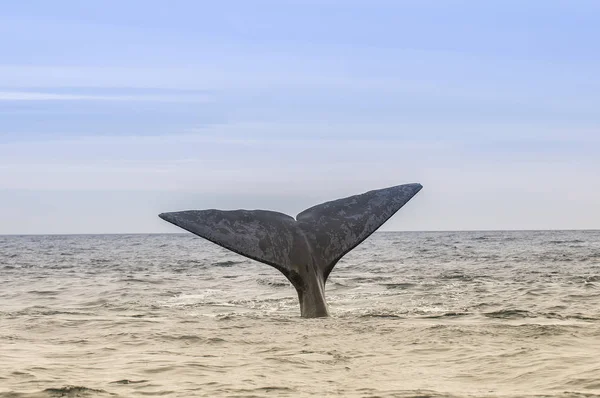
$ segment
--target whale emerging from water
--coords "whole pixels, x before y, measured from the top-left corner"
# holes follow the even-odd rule
[[[373,233],[423,188],[421,184],[405,184],[368,192],[320,204],[303,211],[294,218],[283,213],[261,210],[236,210],[232,211],[210,210],[196,210],[162,213],[158,217],[223,247],[247,257],[272,266],[284,274],[297,291],[300,304],[301,316],[306,318],[325,317],[329,315],[324,293],[327,278],[339,260]]]

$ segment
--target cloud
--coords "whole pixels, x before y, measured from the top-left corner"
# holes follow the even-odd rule
[[[0,91],[0,101],[113,101],[134,102],[138,101],[163,102],[208,102],[212,99],[207,95],[187,95],[183,94],[179,95],[100,95],[78,94],[70,94],[41,92],[19,91]]]

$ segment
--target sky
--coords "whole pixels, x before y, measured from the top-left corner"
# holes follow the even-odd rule
[[[394,230],[600,229],[600,2],[593,0],[363,0],[242,0],[202,1],[108,0],[93,2],[74,0],[23,0],[3,3],[0,18],[0,234],[124,233],[179,232],[157,217],[157,213],[189,209],[270,209],[293,215],[317,203],[398,184],[420,182],[425,188],[382,228]]]

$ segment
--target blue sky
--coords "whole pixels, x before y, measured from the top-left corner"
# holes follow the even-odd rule
[[[294,214],[318,202],[401,183],[421,182],[425,189],[384,227],[391,230],[538,229],[600,228],[600,2],[594,1],[354,0],[158,1],[21,1],[4,3],[0,17],[0,218],[1,234],[48,233],[176,232],[155,215],[164,211],[211,208],[268,208]]]

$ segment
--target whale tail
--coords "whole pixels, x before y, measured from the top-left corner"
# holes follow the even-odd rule
[[[316,205],[298,214],[295,219],[282,213],[260,210],[236,210],[232,211],[210,210],[192,210],[159,214],[162,219],[239,254],[272,266],[282,272],[298,291],[303,317],[327,316],[327,308],[324,296],[324,285],[330,273],[341,258],[373,233],[423,188],[420,184],[407,184],[372,191]]]

